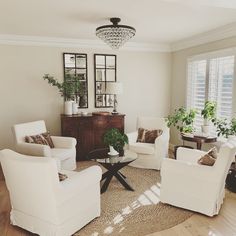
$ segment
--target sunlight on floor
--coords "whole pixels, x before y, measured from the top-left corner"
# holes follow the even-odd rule
[[[134,210],[142,206],[144,206],[158,204],[160,200],[160,185],[158,182],[157,184],[152,186],[141,194],[136,200],[126,207],[122,209],[121,208],[121,213],[114,217],[114,218],[108,227],[105,228],[104,233],[106,235],[112,234],[113,230],[114,232],[114,227],[121,226],[122,226],[122,221]],[[96,232],[91,235],[92,236],[97,236],[100,234]],[[123,227],[118,231],[121,232],[126,228]],[[213,235],[210,236],[214,236],[214,233]]]

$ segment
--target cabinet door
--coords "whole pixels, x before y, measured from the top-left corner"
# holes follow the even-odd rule
[[[105,133],[109,126],[107,125],[109,125],[108,121],[109,121],[107,116],[96,116],[98,117],[94,117],[94,149],[99,148],[105,147],[104,143],[103,142],[103,137]]]
[[[70,117],[62,117],[61,120],[61,124],[62,136],[71,137],[73,137],[77,139],[78,137],[78,128],[77,130],[78,124],[78,120],[76,119],[74,119]]]
[[[123,134],[124,130],[124,116],[110,116],[109,123],[109,128],[115,128],[119,129]]]
[[[88,153],[92,150],[93,150],[94,145],[94,141],[93,126],[92,117],[84,117],[86,118],[81,117],[78,122],[78,136],[77,143],[78,141],[77,156],[77,160],[85,160]]]

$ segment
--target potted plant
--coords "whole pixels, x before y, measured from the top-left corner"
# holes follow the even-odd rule
[[[110,152],[114,151],[111,149],[114,148],[119,154],[119,156],[123,156],[124,154],[124,145],[127,144],[128,144],[128,138],[126,134],[122,134],[119,130],[115,128],[108,129],[105,133],[103,138],[104,144],[110,146]]]
[[[202,128],[202,132],[208,134],[210,130],[210,122],[211,122],[215,119],[216,115],[216,102],[210,101],[206,101],[203,109],[201,112],[201,115],[204,119],[204,124],[200,127]]]
[[[183,107],[180,108],[175,110],[173,115],[169,115],[166,119],[167,125],[169,128],[172,126],[176,127],[180,132],[181,133],[193,133],[195,129],[194,130],[193,123],[197,112],[195,109],[191,109],[188,111]]]
[[[229,122],[226,118],[224,119],[215,119],[217,118],[213,119],[213,122],[216,127],[216,132],[218,137],[221,136],[226,137],[224,138],[228,138],[232,137],[235,138],[236,134],[236,118],[232,118]]]
[[[57,87],[61,96],[63,96],[65,100],[65,114],[68,115],[72,115],[72,108],[73,100],[75,100],[74,108],[75,112],[77,107],[78,110],[78,106],[77,102],[79,95],[83,92],[82,89],[81,83],[78,77],[76,76],[72,76],[68,74],[66,76],[64,81],[62,82],[57,82],[59,81],[53,78],[55,77],[48,75],[50,74],[45,74],[43,77],[43,79],[48,81],[48,83],[52,85]]]

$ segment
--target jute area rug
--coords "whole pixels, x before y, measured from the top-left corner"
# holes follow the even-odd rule
[[[101,195],[101,216],[95,219],[75,234],[77,236],[93,236],[110,235],[114,236],[118,235],[125,236],[142,236],[170,228],[184,221],[194,214],[192,212],[164,204],[159,202],[160,188],[160,171],[141,169],[127,166],[120,171],[128,178],[130,184],[135,190],[134,192],[126,190],[113,176],[113,178],[106,192]],[[94,164],[94,162],[85,162],[83,163],[79,162],[79,170],[83,169]]]

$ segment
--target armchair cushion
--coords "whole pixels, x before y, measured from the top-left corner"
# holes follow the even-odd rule
[[[71,157],[73,154],[74,150],[72,149],[57,148],[53,148],[52,150],[51,148],[51,156],[54,158],[58,159],[62,161],[67,159]]]
[[[130,150],[136,153],[145,154],[149,155],[154,153],[155,151],[155,145],[150,143],[146,143],[136,142],[138,143],[129,144],[129,150]]]

